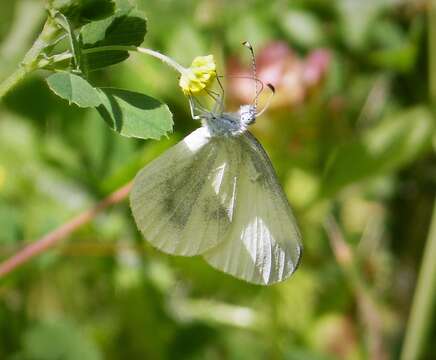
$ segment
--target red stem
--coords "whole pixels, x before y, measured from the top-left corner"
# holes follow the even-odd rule
[[[48,249],[83,225],[90,221],[103,210],[124,200],[128,195],[133,184],[132,181],[114,192],[90,209],[85,211],[66,223],[34,242],[24,247],[23,249],[0,264],[0,279],[17,268],[34,257]]]

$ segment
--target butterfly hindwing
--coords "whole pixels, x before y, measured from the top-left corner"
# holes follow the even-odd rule
[[[288,277],[295,271],[301,255],[300,234],[285,195],[279,184],[270,160],[260,144],[248,131],[240,136],[231,139],[228,144],[233,147],[232,152],[238,160],[234,162],[236,168],[229,170],[237,177],[234,216],[225,240],[203,255],[206,261],[214,267],[224,272],[252,283],[266,285],[281,281]]]

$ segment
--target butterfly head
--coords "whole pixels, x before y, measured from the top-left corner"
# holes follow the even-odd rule
[[[254,81],[254,97],[252,103],[241,105],[237,112],[226,112],[224,108],[224,88],[221,82],[222,76],[217,75],[216,78],[219,87],[218,91],[208,88],[204,89],[205,93],[214,100],[214,105],[212,109],[209,109],[205,106],[201,104],[200,100],[196,96],[190,95],[189,100],[191,112],[193,118],[202,121],[203,125],[207,127],[212,135],[220,136],[225,135],[237,135],[243,133],[249,125],[255,122],[256,117],[261,115],[267,108],[274,92],[274,87],[270,84],[265,84],[271,91],[271,95],[266,104],[261,111],[257,112],[258,99],[263,90],[265,85],[261,80],[257,78],[256,69],[256,63],[253,48],[249,42],[244,42],[243,45],[248,48],[251,54],[252,66],[252,76],[233,76],[235,77]]]
[[[241,105],[239,109],[239,116],[241,124],[245,126],[245,127],[251,124],[255,121],[256,117],[256,106],[253,104],[244,104],[246,105]]]

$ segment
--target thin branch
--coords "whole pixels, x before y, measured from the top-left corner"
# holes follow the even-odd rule
[[[139,252],[145,250],[145,243],[133,244],[126,242],[119,243],[115,242],[103,242],[98,239],[84,238],[86,239],[79,238],[77,242],[71,243],[67,243],[60,248],[59,252],[62,256],[69,257],[99,257],[114,256],[121,250],[130,250]],[[12,245],[0,246],[0,256],[5,257],[11,256],[21,249],[21,247]]]
[[[103,210],[124,200],[128,195],[134,183],[130,182],[114,192],[92,208],[83,212],[74,218],[38,240],[28,245],[11,257],[0,264],[0,279],[23,264],[29,261],[39,254],[47,250],[72,233],[77,229],[90,221]]]

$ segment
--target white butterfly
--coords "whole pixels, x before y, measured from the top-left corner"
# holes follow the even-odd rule
[[[222,96],[217,98],[213,111],[207,111],[199,106],[190,98],[191,109],[193,117],[201,120],[203,125],[141,170],[136,177],[130,197],[131,207],[136,224],[146,239],[154,246],[164,252],[175,255],[191,256],[200,255],[213,267],[237,278],[256,284],[267,285],[282,281],[290,276],[297,268],[302,250],[300,233],[283,190],[279,184],[270,160],[261,145],[247,128],[256,118],[256,105],[243,105],[237,113],[223,112]]]

